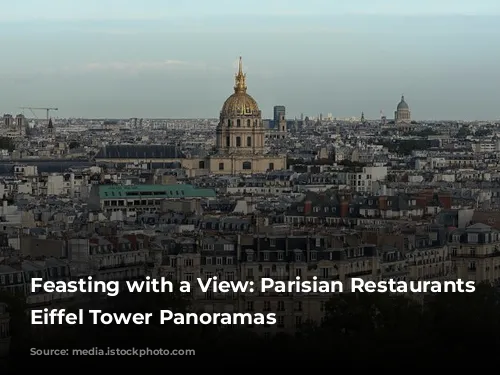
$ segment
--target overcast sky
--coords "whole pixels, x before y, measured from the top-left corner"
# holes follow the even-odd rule
[[[130,1],[124,0],[17,0],[0,9],[0,43],[3,47],[0,62],[0,112],[15,113],[22,106],[52,106],[61,108],[56,116],[121,118],[134,117],[216,117],[224,100],[231,94],[237,58],[242,54],[247,76],[248,92],[256,99],[266,117],[271,116],[273,105],[286,105],[289,117],[332,113],[336,117],[359,116],[363,110],[367,118],[378,118],[381,110],[390,118],[403,92],[415,119],[500,119],[500,1],[440,0],[325,0],[248,1],[232,0],[185,0],[181,1],[153,0]]]

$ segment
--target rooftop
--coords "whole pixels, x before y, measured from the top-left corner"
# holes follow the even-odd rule
[[[185,156],[176,145],[130,145],[109,145],[102,148],[96,155],[96,159],[118,159],[122,158],[129,159],[176,159],[185,158]]]
[[[212,189],[205,189],[197,188],[192,185],[186,184],[174,184],[170,185],[99,185],[99,194],[100,198],[113,198],[140,196],[153,196],[157,198],[193,198],[198,197],[209,198],[215,198],[217,193]]]

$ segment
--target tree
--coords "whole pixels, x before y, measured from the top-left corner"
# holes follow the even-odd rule
[[[7,151],[11,152],[15,150],[15,145],[12,139],[7,137],[0,137],[0,149],[5,150],[9,150]]]

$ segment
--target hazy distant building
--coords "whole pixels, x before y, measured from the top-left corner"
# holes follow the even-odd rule
[[[404,98],[404,96],[402,96],[394,115],[394,119],[396,124],[406,123],[410,123],[411,121],[411,113],[409,107]]]
[[[266,138],[273,138],[277,139],[279,138],[284,139],[287,134],[288,128],[288,124],[286,118],[286,111],[285,106],[275,106],[274,109],[273,128],[266,133]]]
[[[411,122],[411,114],[409,106],[406,102],[403,95],[400,101],[394,114],[394,121],[396,125],[399,130],[405,132],[410,131],[412,127]]]
[[[6,129],[10,129],[13,125],[14,123],[14,119],[12,115],[10,114],[4,114],[3,118],[4,122],[4,126]]]
[[[285,119],[286,115],[286,110],[285,106],[274,106],[273,111],[274,115],[273,117],[274,123],[274,127],[277,127],[280,121]]]

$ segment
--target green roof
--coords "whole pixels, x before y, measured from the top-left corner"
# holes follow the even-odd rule
[[[201,189],[188,184],[174,184],[170,185],[99,185],[99,197],[102,199],[124,199],[138,197],[169,198],[213,198],[217,196],[213,189]]]

